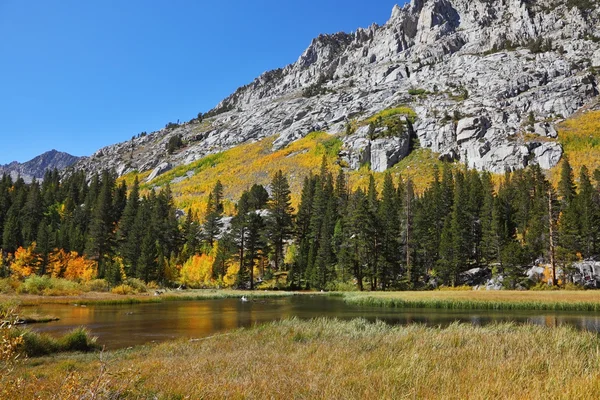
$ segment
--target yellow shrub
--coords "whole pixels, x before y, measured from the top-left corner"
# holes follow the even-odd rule
[[[181,270],[181,283],[191,287],[202,287],[211,284],[213,271],[212,268],[214,261],[214,257],[211,255],[201,254],[203,255],[195,255],[189,258],[184,264]]]
[[[112,289],[111,291],[113,294],[126,295],[135,294],[136,292],[132,287],[126,284],[122,284]]]

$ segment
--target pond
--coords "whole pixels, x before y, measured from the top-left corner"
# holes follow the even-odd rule
[[[59,317],[60,321],[30,325],[33,330],[59,335],[79,326],[86,326],[98,339],[98,343],[109,349],[125,348],[131,346],[180,338],[201,338],[234,329],[294,317],[305,319],[323,317],[344,319],[363,318],[373,321],[380,320],[390,324],[405,324],[418,323],[430,326],[446,326],[456,321],[478,325],[502,322],[528,323],[549,326],[571,325],[580,329],[600,332],[600,315],[595,313],[539,311],[494,311],[384,308],[376,307],[362,307],[346,304],[342,299],[325,296],[302,295],[289,297],[251,300],[245,303],[237,299],[228,299],[189,301],[169,301],[158,303],[115,305],[91,305],[86,307],[71,305],[43,305],[32,307],[32,311]]]

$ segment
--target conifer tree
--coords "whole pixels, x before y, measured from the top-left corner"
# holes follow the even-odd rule
[[[271,183],[271,188],[272,194],[269,203],[268,233],[273,249],[273,256],[274,266],[276,271],[280,271],[280,264],[283,260],[284,246],[285,242],[291,237],[293,220],[293,209],[291,205],[291,193],[288,181],[280,169],[274,176]]]
[[[27,198],[23,208],[21,211],[22,237],[25,248],[35,241],[38,231],[38,227],[43,218],[43,214],[44,208],[39,185],[35,179],[28,187]]]
[[[558,186],[558,193],[561,199],[563,204],[563,208],[570,204],[574,198],[576,194],[576,187],[574,181],[573,171],[569,162],[568,157],[565,156],[561,164],[560,176],[560,180]]]
[[[400,220],[395,187],[391,176],[388,171],[384,177],[381,204],[378,217],[381,222],[381,259],[380,263],[381,267],[380,284],[384,290],[392,286],[399,273],[400,253],[400,245],[399,241],[400,233]]]
[[[100,190],[93,209],[86,249],[86,253],[92,258],[98,261],[98,277],[104,277],[104,257],[108,255],[112,245],[113,219],[112,201],[113,197],[114,179],[108,171],[104,171],[102,175],[102,181]]]
[[[597,204],[594,200],[594,189],[592,185],[587,167],[582,166],[579,177],[579,193],[577,197],[577,204],[579,220],[581,247],[582,252],[584,257],[587,258],[594,254],[596,250],[596,240],[598,236],[599,216],[599,212]]]

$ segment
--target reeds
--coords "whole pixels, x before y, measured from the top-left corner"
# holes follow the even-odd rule
[[[306,321],[292,319],[241,330],[196,341],[179,341],[112,352],[106,356],[111,374],[121,374],[128,387],[117,389],[131,398],[195,398],[212,399],[231,398],[310,399],[417,398],[472,399],[511,398],[546,399],[600,398],[600,340],[596,334],[566,327],[550,328],[526,325],[500,324],[477,327],[455,323],[447,328],[430,328],[420,325],[394,326],[362,320],[344,321],[325,319]],[[94,380],[101,365],[96,356],[84,355],[62,355],[58,357],[41,358],[20,366],[17,372],[28,376],[18,394],[26,397],[33,393],[47,399],[59,393],[61,398],[70,398],[62,393],[65,378],[70,372],[82,386]]]

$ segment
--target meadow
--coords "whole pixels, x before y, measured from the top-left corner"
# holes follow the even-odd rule
[[[17,363],[12,372],[12,383],[3,387],[5,398],[77,399],[81,398],[234,399],[286,399],[377,398],[514,399],[518,398],[539,399],[555,398],[560,399],[599,398],[600,394],[600,340],[598,335],[565,327],[555,328],[502,324],[483,327],[455,324],[447,328],[428,328],[417,325],[400,327],[357,320],[347,322],[323,319],[304,321],[291,319],[194,341],[179,341],[105,353],[83,354],[65,354],[51,357],[33,358]]]
[[[450,309],[497,310],[543,310],[566,311],[600,311],[600,291],[566,290],[532,291],[511,291],[438,290],[434,291],[404,292],[354,292],[338,294],[348,303],[365,306],[374,306],[398,308],[427,308]]]

